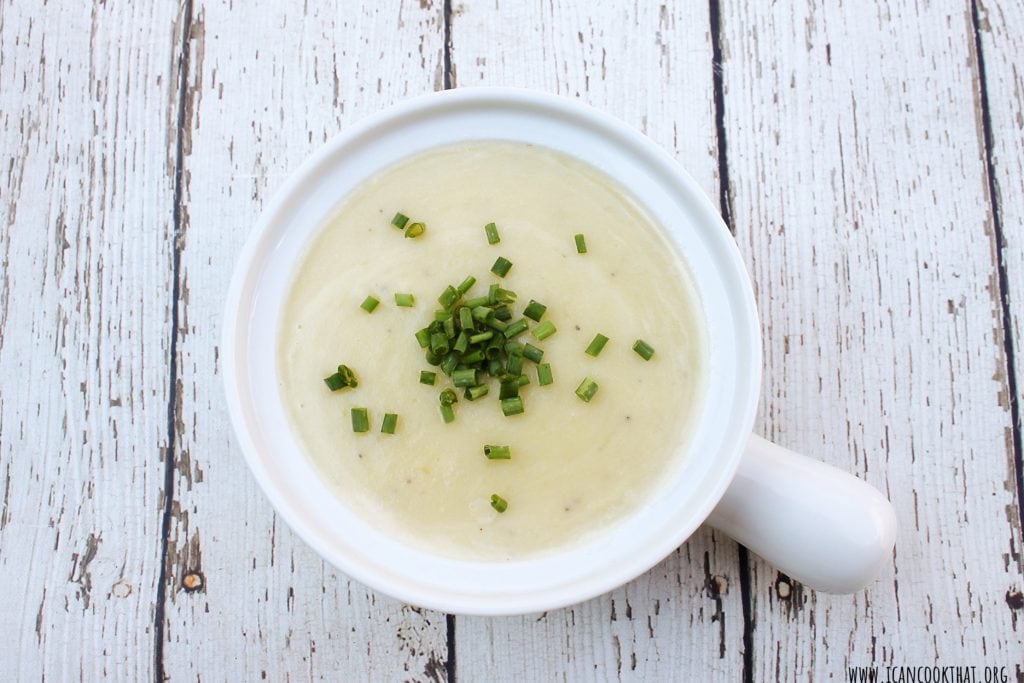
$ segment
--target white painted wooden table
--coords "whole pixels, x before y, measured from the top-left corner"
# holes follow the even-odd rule
[[[623,3],[467,1],[108,0],[104,2],[0,0],[0,676],[6,680],[507,680],[844,680],[849,666],[955,666],[1003,666],[1009,680],[1024,680],[1022,541],[1021,384],[1024,378],[1024,9],[1018,0],[852,2],[727,0]],[[265,200],[306,155],[350,123],[406,97],[442,88],[482,84],[527,86],[580,98],[625,119],[671,151],[720,204],[752,273],[767,343],[759,430],[774,440],[856,473],[891,496],[903,528],[887,576],[857,596],[834,597],[805,590],[723,536],[703,530],[652,571],[617,591],[570,609],[519,618],[459,618],[404,606],[349,581],[304,546],[275,515],[246,470],[226,419],[218,373],[219,315],[233,262]]]

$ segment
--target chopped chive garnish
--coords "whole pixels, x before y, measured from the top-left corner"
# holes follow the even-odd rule
[[[400,307],[412,307],[414,304],[414,296],[410,293],[394,293],[395,304]]]
[[[598,385],[595,381],[588,377],[581,382],[581,383],[575,391],[576,395],[582,400],[589,403],[598,390]]]
[[[435,384],[436,378],[437,373],[430,371],[420,371],[419,383],[432,386]]]
[[[460,359],[457,353],[452,352],[445,357],[440,366],[442,371],[446,375],[450,377],[458,365],[460,360]]]
[[[633,343],[632,349],[646,361],[649,361],[655,352],[654,348],[640,338]]]
[[[461,359],[464,364],[471,365],[483,361],[485,357],[484,353],[481,349],[477,349],[464,355]]]
[[[455,414],[453,409],[451,405],[447,404],[441,404],[440,409],[441,414],[443,419],[446,424],[453,422],[455,418]]]
[[[406,228],[404,236],[407,238],[415,238],[421,236],[425,231],[425,224],[420,222],[416,222],[411,224]]]
[[[518,375],[522,373],[523,357],[522,353],[509,353],[507,359],[506,364],[506,368],[509,373],[514,375]]]
[[[449,318],[443,322],[443,329],[446,337],[452,339],[456,337],[455,329],[455,325],[454,318]]]
[[[492,494],[490,499],[490,503],[493,509],[495,509],[498,513],[502,513],[506,511],[508,507],[508,504],[506,500],[497,494]]]
[[[502,288],[498,285],[496,295],[496,301],[499,303],[510,304],[516,301],[518,297],[517,293],[515,291]]]
[[[491,272],[501,277],[505,277],[513,265],[511,261],[499,256],[492,267]]]
[[[540,322],[546,310],[546,306],[536,301],[531,299],[529,303],[524,310],[524,316],[536,322]]]
[[[502,364],[499,358],[495,358],[488,360],[488,366],[487,371],[490,376],[495,377],[500,376],[502,369]]]
[[[331,391],[336,391],[343,388],[354,388],[358,386],[358,381],[353,371],[345,365],[339,365],[336,372],[324,379],[325,383]]]
[[[488,243],[492,245],[500,242],[500,237],[497,228],[494,222],[485,225],[485,231]]]
[[[582,234],[576,234],[574,237],[576,248],[578,253],[581,254],[587,253],[587,248],[584,235]]]
[[[463,302],[465,306],[471,309],[481,306],[485,306],[491,303],[488,296],[481,296],[469,299],[468,299]]]
[[[465,369],[456,369],[452,374],[452,381],[455,386],[464,388],[474,386],[477,384],[477,370],[470,368]]]
[[[469,337],[469,343],[474,344],[474,345],[491,339],[494,335],[494,331],[487,331],[476,334]]]
[[[427,348],[430,343],[431,332],[427,328],[423,328],[415,333],[415,337],[418,343],[421,348]]]
[[[449,350],[449,341],[446,335],[442,332],[436,332],[431,334],[430,339],[430,349],[435,354],[446,354]]]
[[[373,295],[368,295],[364,300],[360,306],[362,309],[368,313],[372,313],[379,304],[379,300],[372,296]]]
[[[474,326],[474,319],[472,315],[472,310],[466,306],[462,306],[459,310],[459,319],[460,327],[464,330],[472,330]]]
[[[510,398],[503,399],[500,401],[502,411],[505,416],[510,416],[520,414],[524,412],[524,406],[522,398],[518,396]]]
[[[519,383],[513,380],[508,381],[502,381],[499,385],[499,400],[503,400],[511,398],[515,398],[519,396]]]
[[[452,314],[448,311],[444,310],[439,310],[434,312],[434,321],[438,323],[442,323],[447,320],[453,318]]]
[[[471,387],[467,387],[464,393],[464,397],[471,401],[473,401],[487,394],[489,390],[488,384],[481,384]]]
[[[467,334],[465,330],[460,332],[456,341],[452,348],[459,353],[465,353],[470,342],[470,338]]]
[[[493,318],[488,320],[487,320],[486,324],[493,329],[503,333],[505,333],[508,327],[508,324],[502,321]]]
[[[467,276],[457,288],[460,295],[464,295],[475,283],[477,278],[471,275]]]
[[[557,330],[554,324],[550,320],[540,323],[539,325],[532,329],[531,334],[537,339],[542,341],[556,332]]]
[[[528,343],[523,348],[522,355],[534,363],[540,363],[543,357],[544,351]]]
[[[515,383],[520,387],[527,385],[530,383],[529,377],[525,375],[520,375],[516,378]]]
[[[501,288],[497,283],[489,285],[487,299],[486,304],[493,305],[498,303],[498,293]]]
[[[369,418],[367,408],[351,408],[351,419],[353,432],[362,433],[369,431]]]
[[[527,330],[528,328],[528,324],[525,319],[520,319],[513,323],[509,324],[504,332],[505,336],[509,338],[513,337]]]
[[[511,319],[513,314],[511,308],[506,304],[501,304],[494,309],[494,317],[498,319],[498,320],[507,321]]]
[[[436,354],[428,349],[425,355],[425,359],[429,365],[437,366],[440,365],[444,358],[443,354]]]
[[[446,310],[451,308],[454,303],[459,299],[460,295],[457,289],[449,284],[438,298],[438,301]]]
[[[523,354],[524,346],[518,342],[513,340],[508,340],[504,345],[504,349],[508,355],[515,353]]]
[[[395,434],[398,418],[398,414],[386,413],[383,419],[381,430],[382,433],[389,434]]]
[[[487,306],[480,305],[473,308],[471,312],[474,319],[481,322],[486,322],[492,318],[494,312],[493,309]]]
[[[439,395],[439,402],[443,405],[450,405],[456,403],[458,399],[456,394],[453,389],[448,388],[443,390]]]
[[[609,340],[608,338],[602,334],[598,333],[587,347],[585,353],[593,357],[597,357],[601,352],[604,347]]]
[[[509,446],[493,445],[484,445],[483,450],[485,456],[491,460],[506,460],[511,459],[511,450]]]
[[[553,380],[551,368],[550,364],[546,363],[542,363],[537,365],[538,384],[541,386],[545,386],[551,384]]]
[[[399,229],[404,229],[406,225],[409,221],[409,218],[400,212],[396,213],[391,222],[392,225]]]

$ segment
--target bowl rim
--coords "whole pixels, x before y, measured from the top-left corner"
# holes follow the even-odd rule
[[[687,539],[711,513],[733,480],[754,421],[760,392],[762,341],[752,286],[737,245],[718,210],[696,182],[662,147],[624,122],[579,100],[522,88],[473,87],[436,92],[412,98],[359,120],[315,150],[288,178],[265,205],[236,262],[226,298],[221,338],[222,374],[230,421],[248,467],[277,512],[308,545],[349,577],[394,598],[423,607],[461,614],[498,615],[533,613],[575,604],[615,589],[649,570]],[[243,306],[264,237],[283,211],[302,194],[303,185],[339,152],[368,134],[394,126],[411,115],[425,115],[454,105],[485,104],[514,107],[533,106],[597,129],[603,134],[625,143],[692,200],[702,219],[714,227],[706,233],[728,268],[727,275],[737,299],[737,327],[746,329],[746,366],[736,370],[746,378],[744,404],[737,408],[732,432],[726,436],[727,450],[718,456],[719,474],[685,525],[646,555],[644,561],[623,572],[610,573],[602,580],[579,590],[563,588],[538,594],[531,599],[480,601],[479,597],[456,598],[451,594],[429,594],[384,579],[334,547],[302,521],[300,513],[274,483],[258,454],[259,450],[244,413],[238,348],[241,326],[245,324]]]

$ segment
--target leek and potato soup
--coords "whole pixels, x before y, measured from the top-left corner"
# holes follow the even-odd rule
[[[706,382],[706,346],[698,297],[673,247],[648,215],[610,179],[588,165],[545,148],[510,142],[480,142],[444,147],[414,156],[373,176],[351,194],[313,240],[297,266],[283,310],[277,348],[280,392],[299,442],[341,500],[377,528],[415,547],[456,558],[497,561],[528,558],[575,544],[641,508],[683,453]]]

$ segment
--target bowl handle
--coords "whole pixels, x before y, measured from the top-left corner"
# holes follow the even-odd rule
[[[884,564],[891,559],[897,528],[894,510],[887,498],[875,488],[846,472],[788,450],[755,435],[750,438],[736,475],[723,497],[707,520],[709,524],[731,536],[791,577],[814,589],[834,593],[851,593],[866,587],[877,575]]]

